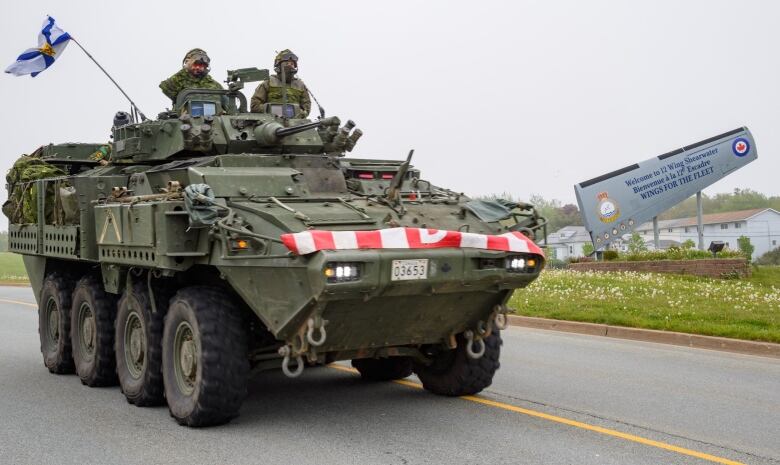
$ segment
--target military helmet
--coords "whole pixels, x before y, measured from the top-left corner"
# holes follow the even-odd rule
[[[206,51],[202,49],[198,48],[194,48],[186,53],[183,60],[183,64],[187,62],[190,58],[193,62],[200,61],[204,62],[206,65],[210,64],[210,59]]]
[[[202,49],[198,48],[188,51],[183,60],[182,65],[191,75],[198,77],[202,77],[209,73],[210,58],[207,53]],[[206,66],[201,72],[194,72],[192,68],[195,63],[200,63]]]
[[[276,54],[274,62],[274,67],[275,69],[279,67],[282,61],[293,61],[297,63],[298,59],[297,55],[295,55],[290,49],[286,49]]]

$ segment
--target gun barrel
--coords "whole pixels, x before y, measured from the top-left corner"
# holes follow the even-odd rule
[[[316,128],[322,125],[322,121],[316,121],[311,123],[307,123],[290,127],[277,129],[274,133],[278,138],[282,138],[287,136],[296,134],[314,128]]]

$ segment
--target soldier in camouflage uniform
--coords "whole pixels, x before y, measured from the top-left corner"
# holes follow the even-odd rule
[[[292,51],[286,49],[276,55],[274,65],[275,74],[266,81],[261,81],[251,99],[251,111],[258,113],[265,112],[265,104],[283,104],[284,89],[286,86],[287,103],[299,105],[299,109],[294,118],[305,118],[309,115],[311,108],[311,101],[308,90],[302,80],[294,77],[298,70],[297,64],[298,58]]]
[[[161,82],[159,86],[165,95],[172,99],[175,105],[178,93],[186,89],[224,89],[220,84],[208,75],[209,71],[210,58],[204,50],[196,48],[189,51],[185,56],[182,65],[183,69],[178,72],[166,80]]]

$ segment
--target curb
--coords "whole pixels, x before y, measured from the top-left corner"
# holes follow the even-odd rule
[[[780,344],[765,342],[741,340],[721,337],[699,335],[675,332],[624,327],[601,324],[568,321],[513,315],[508,315],[509,325],[538,329],[550,330],[600,336],[689,347],[694,348],[724,351],[737,353],[775,358],[780,358]]]

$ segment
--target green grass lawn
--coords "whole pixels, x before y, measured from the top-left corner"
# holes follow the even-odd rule
[[[665,274],[627,272],[623,273],[581,272],[566,270],[545,270],[540,278],[525,289],[516,292],[509,304],[521,315],[701,334],[780,343],[780,267],[757,267],[749,280],[724,280]]]
[[[28,279],[26,271],[23,264],[22,257],[17,254],[6,252],[0,252],[0,282],[26,282]]]

